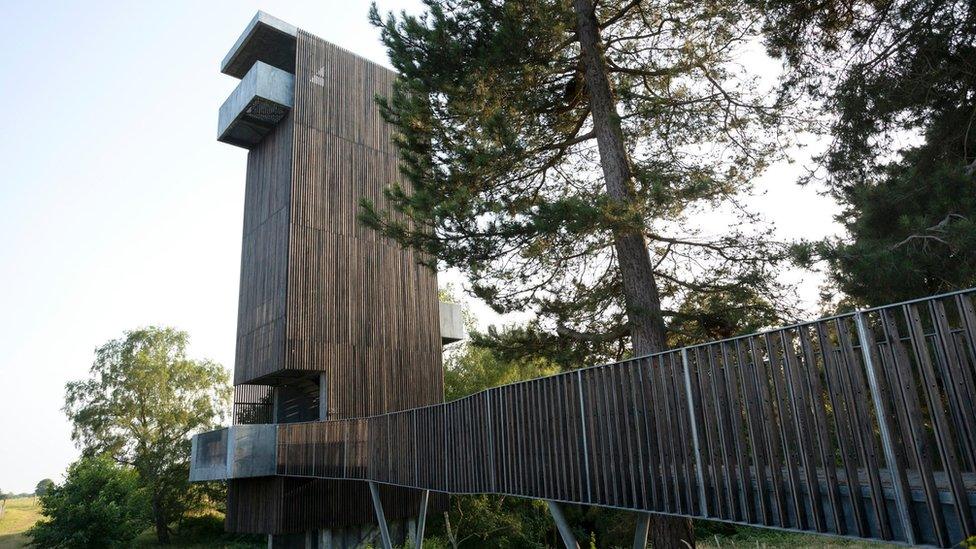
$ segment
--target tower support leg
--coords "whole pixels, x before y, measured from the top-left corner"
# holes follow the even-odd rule
[[[331,529],[323,529],[318,531],[319,537],[319,549],[334,549],[333,538],[333,534]]]
[[[564,544],[567,549],[580,549],[575,536],[569,526],[561,509],[557,503],[550,500],[546,500],[550,511]]]
[[[633,545],[633,549],[645,549],[646,547],[649,529],[650,515],[649,513],[637,513],[635,535]]]
[[[392,549],[392,545],[389,531],[376,483],[369,481],[368,483],[371,496],[377,521],[379,525],[381,537],[381,541],[383,549]]]
[[[415,548],[418,549],[422,549],[423,545],[425,525],[428,505],[429,494],[429,490],[423,490],[421,496],[419,514],[417,521],[416,529]]]

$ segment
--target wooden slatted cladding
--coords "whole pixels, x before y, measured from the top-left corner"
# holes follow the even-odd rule
[[[419,264],[415,255],[358,223],[357,217],[362,196],[383,205],[383,189],[395,182],[403,184],[390,127],[381,120],[374,96],[390,94],[394,73],[304,32],[299,32],[296,63],[295,138],[289,253],[287,330],[288,340],[287,369],[326,371],[328,418],[359,417],[440,402],[443,398],[436,274]]]
[[[271,372],[279,371],[285,368],[286,333],[285,326],[290,225],[292,150],[294,128],[293,117],[289,114],[262,142],[251,150],[248,155],[245,191],[244,222],[234,380],[236,386]]]
[[[356,219],[363,196],[383,205],[383,189],[396,182],[404,185],[390,128],[382,121],[374,97],[390,94],[394,73],[304,32],[299,32],[297,48],[295,106],[289,117],[249,154],[235,385],[256,382],[275,384],[282,377],[325,371],[329,418],[357,417],[440,402],[443,397],[436,275],[418,263],[416,256],[361,225]]]
[[[296,52],[296,83],[294,109],[276,129],[249,153],[235,379],[235,422],[272,422],[274,394],[278,394],[278,422],[307,419],[305,412],[318,407],[318,395],[302,400],[293,389],[319,381],[318,372],[324,372],[327,418],[361,417],[443,402],[443,383],[436,274],[419,264],[416,256],[357,223],[360,200],[366,196],[383,207],[383,188],[402,181],[390,127],[383,122],[374,101],[376,94],[390,95],[394,73],[299,30]],[[239,532],[288,533],[323,527],[350,526],[374,521],[366,483],[286,478],[233,480],[228,490],[227,528]],[[385,515],[392,520],[417,516],[420,495],[415,491],[383,486],[381,496],[390,501]],[[445,507],[445,498],[432,499],[432,512]]]
[[[372,481],[449,493],[494,493],[700,517],[739,523],[947,547],[976,532],[976,382],[976,290],[865,311],[487,390],[453,402],[369,417],[279,426],[278,474],[292,476]]]

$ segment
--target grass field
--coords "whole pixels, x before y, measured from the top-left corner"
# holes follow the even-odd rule
[[[23,534],[42,517],[40,505],[35,497],[6,500],[6,512],[0,522],[0,549],[20,549],[26,547],[29,539]],[[222,531],[222,522],[218,519],[211,522],[206,522],[202,529],[198,526],[191,536],[175,534],[173,544],[168,547],[193,548],[221,548],[232,549],[261,548],[266,547],[266,542],[258,541],[253,537],[225,535]],[[150,528],[138,538],[133,545],[138,548],[161,547],[156,543],[154,533]]]
[[[905,546],[884,543],[854,540],[829,536],[810,535],[758,528],[737,526],[734,533],[728,534],[716,533],[709,530],[708,523],[696,522],[697,546],[706,548],[751,549],[780,548],[797,548],[892,549]]]
[[[721,536],[697,540],[697,547],[714,548],[742,549],[791,548],[817,548],[832,549],[836,548],[853,549],[891,549],[905,547],[901,545],[850,540],[825,536],[810,535],[775,532],[771,533],[759,531],[746,533],[725,537]]]
[[[41,518],[39,505],[35,497],[6,500],[6,510],[3,517],[0,521],[0,549],[12,549],[25,547],[28,539],[22,534]]]

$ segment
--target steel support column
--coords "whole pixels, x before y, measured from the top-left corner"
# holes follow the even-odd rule
[[[638,513],[636,519],[636,525],[633,546],[634,549],[645,549],[647,544],[647,540],[649,529],[650,513]]]
[[[333,549],[334,545],[332,531],[331,529],[324,529],[318,531],[319,537],[319,549]]]
[[[692,439],[695,455],[696,475],[699,489],[700,507],[700,515],[704,517],[708,517],[707,500],[704,478],[703,463],[699,440],[696,417],[694,409],[694,398],[691,383],[690,367],[688,357],[687,348],[682,348],[681,353],[683,365],[687,402]]]
[[[862,312],[858,311],[854,317],[860,343],[860,347],[880,433],[885,459],[890,476],[899,520],[907,542],[912,545],[916,544],[915,526],[912,520],[910,495],[904,492],[905,484],[898,466],[891,429],[888,424],[888,419],[882,398],[882,392],[875,363],[871,349],[874,343]]]
[[[563,514],[561,509],[557,503],[550,500],[546,500],[550,511],[564,544],[567,549],[579,549],[578,543]]]
[[[376,483],[370,481],[368,483],[376,517],[380,529],[381,541],[383,549],[392,549],[392,545],[388,527]]]
[[[423,545],[425,526],[428,504],[429,494],[429,490],[423,490],[421,494],[420,509],[416,527],[415,549],[422,549]]]
[[[577,378],[580,413],[580,417],[582,440],[582,450],[584,461],[584,472],[586,481],[587,501],[592,502],[588,453],[588,445],[585,415],[585,409],[583,393],[583,386],[582,371],[576,370]]]

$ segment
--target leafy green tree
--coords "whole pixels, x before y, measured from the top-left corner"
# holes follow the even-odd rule
[[[73,424],[72,436],[85,455],[108,454],[120,463],[132,466],[149,495],[155,529],[159,541],[166,544],[170,538],[170,523],[181,518],[186,511],[199,503],[203,493],[188,483],[190,434],[212,428],[223,420],[231,395],[227,373],[222,366],[211,361],[189,359],[186,355],[188,334],[171,328],[150,327],[128,332],[98,348],[89,379],[67,383],[65,411]]]
[[[449,545],[455,549],[462,547],[477,548],[482,547],[515,548],[542,548],[550,546],[545,542],[553,530],[546,506],[542,501],[502,496],[460,496],[452,497],[449,511],[444,514],[444,521],[437,524],[443,525],[445,536]]]
[[[49,479],[43,479],[37,483],[34,494],[37,496],[42,496],[46,494],[54,485],[53,480]]]
[[[501,358],[491,349],[468,344],[458,351],[445,355],[444,383],[446,400],[453,400],[485,389],[515,382],[520,380],[531,379],[557,373],[559,368],[543,358],[521,358],[511,361],[507,361]]]
[[[44,518],[27,532],[32,546],[71,549],[117,547],[129,547],[133,539],[150,524],[149,493],[141,485],[136,471],[131,467],[117,464],[108,456],[87,456],[72,464],[62,484],[53,486],[39,498]]]
[[[971,66],[976,54],[976,4],[967,0],[829,0],[815,3],[780,0],[752,0],[764,14],[768,50],[786,60],[791,68],[785,86],[805,91],[814,104],[822,107],[831,141],[828,149],[819,159],[822,169],[811,175],[822,178],[843,209],[838,219],[848,232],[844,238],[805,244],[796,250],[802,262],[827,261],[834,286],[847,296],[847,305],[877,304],[976,285],[976,202],[972,199],[976,176],[976,93],[976,73]]]
[[[427,15],[381,17],[374,6],[371,16],[400,75],[391,96],[380,102],[385,119],[397,128],[403,171],[410,185],[393,185],[386,194],[387,209],[364,201],[362,221],[470,277],[475,294],[499,312],[533,310],[538,320],[510,336],[533,343],[525,349],[579,365],[631,353],[643,356],[666,348],[668,312],[692,293],[721,292],[746,285],[774,299],[779,293],[772,266],[782,254],[736,199],[773,155],[780,104],[765,97],[736,61],[757,31],[756,15],[736,1],[533,0],[527,1],[425,0]],[[690,522],[656,518],[653,534],[659,546],[681,547],[691,535]],[[727,230],[712,238],[692,223],[694,212],[724,208],[731,213]],[[520,348],[507,336],[496,343],[510,351]]]
[[[976,77],[970,63],[976,52],[976,5],[966,0],[828,0],[812,3],[783,0],[751,0],[765,16],[766,43],[771,53],[785,59],[793,70],[787,75],[786,85],[805,89],[828,113],[833,143],[823,158],[831,191],[842,195],[866,183],[875,183],[888,177],[885,167],[898,161],[896,153],[914,147],[913,138],[923,138],[927,146],[912,159],[912,164],[933,166],[943,160],[976,169],[971,123],[974,116]]]

